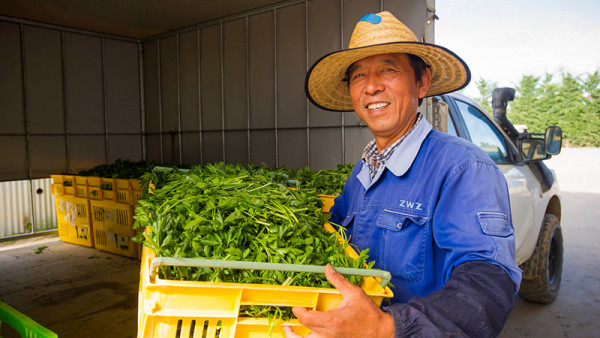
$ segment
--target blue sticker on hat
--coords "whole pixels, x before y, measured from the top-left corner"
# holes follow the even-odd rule
[[[368,22],[372,24],[376,24],[380,23],[382,19],[379,15],[373,14],[367,14],[360,19],[359,22],[364,21]]]

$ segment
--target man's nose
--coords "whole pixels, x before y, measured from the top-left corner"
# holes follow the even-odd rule
[[[373,73],[367,75],[366,83],[365,88],[365,93],[369,95],[374,95],[380,93],[383,89],[383,87],[381,79],[379,75],[380,74]]]

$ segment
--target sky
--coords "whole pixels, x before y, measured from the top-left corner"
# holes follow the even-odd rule
[[[471,84],[463,91],[469,96],[478,98],[479,94],[475,82],[482,78],[487,81],[496,82],[499,87],[515,87],[524,75],[543,76],[547,73],[555,74],[553,80],[560,79],[561,72],[568,72],[575,76],[600,70],[600,0],[435,0],[436,13],[439,18],[435,23],[435,43],[448,48],[457,54],[468,64],[471,71]]]

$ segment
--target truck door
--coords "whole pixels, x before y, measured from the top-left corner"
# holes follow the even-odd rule
[[[517,251],[516,259],[519,264],[525,259],[519,249],[527,234],[533,226],[533,202],[526,175],[530,175],[524,166],[515,164],[511,155],[507,140],[497,127],[485,113],[470,103],[453,98],[453,104],[450,105],[450,118],[448,124],[452,123],[456,125],[448,128],[449,134],[454,130],[460,136],[474,143],[487,153],[494,161],[503,173],[506,179],[510,196],[512,219],[515,230],[516,251]]]

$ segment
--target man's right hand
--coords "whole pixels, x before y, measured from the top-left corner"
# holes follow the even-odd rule
[[[302,307],[296,307],[292,309],[301,324],[312,331],[305,337],[394,337],[394,325],[393,318],[379,309],[361,288],[354,285],[334,270],[332,266],[328,264],[325,268],[326,277],[342,295],[343,300],[335,309],[328,311],[310,311]],[[291,327],[284,327],[287,338],[301,337],[295,333]]]

